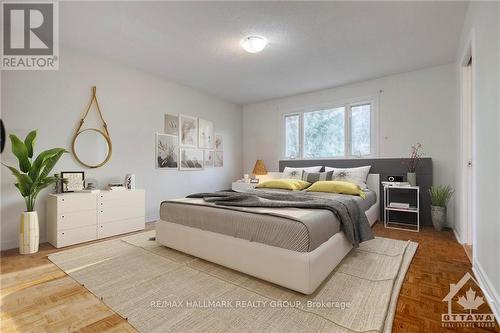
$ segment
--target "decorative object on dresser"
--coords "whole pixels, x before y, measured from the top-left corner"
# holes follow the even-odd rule
[[[268,173],[263,160],[261,159],[257,160],[256,160],[252,173],[254,177],[254,178],[258,178],[255,176],[263,175],[267,175],[267,173]]]
[[[423,146],[419,143],[415,143],[417,144],[411,146],[411,154],[409,159],[407,160],[402,160],[403,165],[405,165],[407,169],[407,179],[408,183],[412,186],[416,186],[416,170],[420,161],[420,160],[424,155],[425,154],[421,151],[422,147]]]
[[[446,224],[447,208],[447,204],[455,192],[451,186],[447,185],[448,186],[431,186],[428,192],[431,198],[431,216],[433,225],[436,230],[441,231]]]
[[[93,168],[97,168],[107,163],[111,157],[112,153],[112,144],[107,125],[102,115],[96,96],[96,87],[92,86],[92,96],[89,104],[74,134],[72,142],[72,151],[75,158],[79,163],[86,167]],[[103,129],[93,128],[82,129],[85,119],[94,103],[99,118],[102,122]]]
[[[166,113],[164,116],[164,133],[170,135],[178,136],[179,134],[179,116],[177,115],[170,114]]]
[[[61,172],[61,178],[63,179],[62,186],[62,190],[61,192],[65,193],[69,192],[80,191],[84,189],[85,187],[85,176],[83,171],[63,171],[65,172]]]
[[[177,169],[179,164],[178,159],[178,152],[179,144],[178,137],[172,135],[156,133],[156,167],[164,169]]]
[[[135,181],[135,175],[133,174],[127,174],[125,177],[124,183],[124,187],[129,190],[135,190],[136,186]]]
[[[401,186],[385,182],[384,182],[384,226],[388,228],[418,232],[420,228],[419,194],[420,190],[418,186],[405,185]]]
[[[26,203],[26,211],[21,214],[20,224],[19,245],[19,252],[22,254],[29,254],[38,252],[39,244],[39,230],[38,215],[35,209],[36,199],[41,190],[56,182],[58,178],[49,176],[50,172],[59,160],[62,155],[68,151],[62,148],[54,148],[42,152],[34,159],[34,145],[37,134],[36,129],[27,135],[23,143],[16,135],[9,135],[12,146],[12,153],[18,159],[19,165],[19,170],[14,167],[5,165],[12,173],[16,179],[15,185],[20,192]]]
[[[179,132],[180,146],[197,148],[198,144],[198,118],[180,114],[179,119]]]
[[[121,191],[101,191],[97,193],[74,193],[50,194],[47,200],[47,229],[48,241],[57,248],[112,236],[144,229],[145,225],[145,190],[123,190]]]
[[[203,149],[184,148],[180,148],[180,170],[199,170],[203,169],[204,153]]]
[[[107,185],[107,190],[114,191],[118,191],[127,190],[127,189],[124,184],[118,183],[111,183]]]

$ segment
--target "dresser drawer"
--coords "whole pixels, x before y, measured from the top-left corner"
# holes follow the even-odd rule
[[[80,243],[89,241],[97,239],[97,233],[96,226],[95,225],[91,226],[87,226],[68,230],[58,231],[57,236],[57,247],[62,247]]]
[[[98,206],[98,223],[104,223],[121,220],[140,217],[145,216],[145,210],[144,201],[140,199],[136,200],[130,201],[108,201],[100,202]]]
[[[96,194],[88,193],[70,193],[72,194],[62,195],[57,197],[57,209],[59,214],[70,212],[80,211],[85,210],[96,210],[96,198],[97,198]]]
[[[113,201],[115,200],[120,201],[129,201],[140,200],[140,199],[144,200],[145,195],[143,190],[117,190],[115,191],[101,191],[98,196],[98,202]]]
[[[98,229],[98,238],[104,238],[116,235],[144,229],[145,227],[145,217],[136,218],[106,223],[99,224]]]
[[[80,227],[93,225],[96,229],[97,221],[97,214],[95,210],[83,210],[85,211],[70,212],[59,214],[57,224],[58,231],[63,230],[78,228]]]

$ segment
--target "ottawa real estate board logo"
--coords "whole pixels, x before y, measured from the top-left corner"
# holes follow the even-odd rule
[[[448,308],[447,313],[442,313],[442,326],[449,328],[466,327],[487,328],[496,326],[495,317],[493,313],[486,313],[487,306],[478,283],[468,271],[456,284],[450,284],[450,291],[442,301],[447,302]]]
[[[1,14],[3,29],[1,45],[2,49],[1,54],[1,70],[57,70],[59,61],[59,50],[58,3],[45,1],[27,2],[15,1],[2,1],[1,8]]]

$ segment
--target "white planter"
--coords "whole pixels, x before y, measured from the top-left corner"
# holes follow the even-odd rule
[[[38,215],[36,211],[31,212],[23,212],[21,216],[20,226],[19,243],[19,250],[20,254],[30,254],[38,252],[39,246],[39,228]]]

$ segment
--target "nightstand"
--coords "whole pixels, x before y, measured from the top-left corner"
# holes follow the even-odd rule
[[[419,202],[419,186],[396,186],[384,185],[384,227],[389,228],[410,231],[419,232],[420,227],[419,224],[420,211]]]
[[[232,190],[238,192],[246,192],[246,191],[254,189],[258,184],[259,183],[249,183],[241,181],[234,181],[236,182],[232,182]]]

